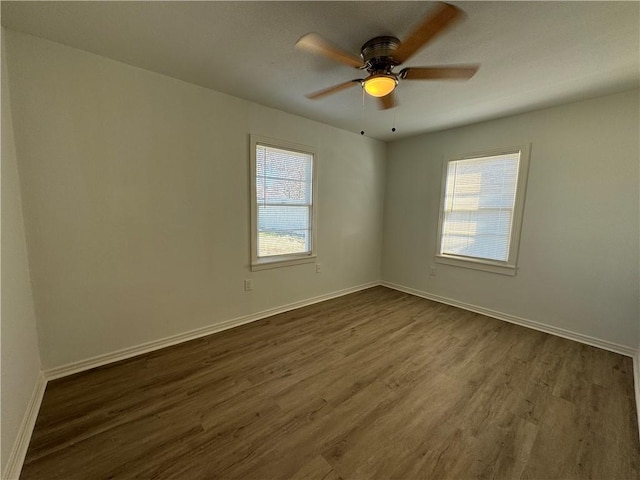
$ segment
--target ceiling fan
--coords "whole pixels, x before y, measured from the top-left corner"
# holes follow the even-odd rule
[[[354,55],[332,44],[315,33],[306,34],[297,41],[296,47],[356,68],[367,71],[369,75],[363,79],[355,79],[306,95],[311,99],[318,99],[356,85],[361,85],[365,92],[374,97],[379,98],[381,109],[393,108],[396,104],[394,91],[400,80],[443,80],[455,79],[468,80],[479,70],[479,64],[418,67],[408,67],[394,73],[394,68],[404,63],[422,47],[464,15],[460,9],[447,3],[438,3],[436,10],[425,18],[403,43],[394,36],[379,36],[371,39],[362,46],[360,57]]]

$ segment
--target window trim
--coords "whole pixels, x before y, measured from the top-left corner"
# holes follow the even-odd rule
[[[448,265],[479,270],[506,275],[515,276],[518,270],[517,266],[523,218],[530,159],[531,143],[516,146],[489,150],[454,156],[447,158],[443,161],[439,212],[435,258],[435,262]],[[511,239],[509,247],[509,258],[505,261],[501,261],[441,253],[447,176],[449,163],[453,161],[466,160],[516,153],[520,152],[519,166],[511,230]]]
[[[251,236],[250,269],[254,271],[316,262],[317,254],[317,165],[318,159],[317,148],[306,145],[250,134],[250,174]],[[259,145],[312,155],[312,171],[311,220],[311,252],[300,254],[287,254],[262,258],[258,258],[258,212],[256,180],[256,148]]]

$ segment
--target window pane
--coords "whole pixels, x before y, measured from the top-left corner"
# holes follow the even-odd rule
[[[508,261],[519,164],[519,152],[513,154],[454,161],[448,163],[441,245],[441,253],[502,261]]]
[[[497,211],[459,212],[445,213],[445,218],[442,252],[457,255],[506,261],[508,257],[511,220],[511,212],[496,210]]]
[[[258,205],[258,228],[259,232],[258,257],[273,255],[279,255],[287,253],[305,253],[310,252],[310,245],[309,238],[310,224],[309,220],[310,214],[309,207],[287,206],[264,206]]]

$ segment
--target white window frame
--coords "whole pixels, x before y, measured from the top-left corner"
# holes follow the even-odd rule
[[[437,236],[435,262],[455,266],[514,276],[517,272],[517,265],[524,209],[529,166],[531,144],[527,144],[518,146],[485,151],[448,158],[443,163],[439,216]],[[450,162],[517,153],[520,152],[519,166],[510,238],[509,253],[507,261],[502,261],[473,257],[468,257],[442,253],[442,239],[448,166]]]
[[[250,139],[250,151],[251,231],[251,270],[254,271],[310,263],[315,262],[317,242],[317,165],[318,157],[317,148],[281,140],[251,134]],[[258,258],[258,210],[256,180],[257,171],[256,166],[256,149],[258,145],[270,147],[312,155],[312,190],[310,219],[311,225],[311,251],[306,253],[281,255]]]

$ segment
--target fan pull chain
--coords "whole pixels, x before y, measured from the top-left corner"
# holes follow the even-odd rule
[[[394,132],[396,131],[395,124],[396,126],[396,114],[394,111],[393,122],[393,123],[391,131]]]
[[[362,101],[361,120],[361,124],[363,129],[361,130],[360,134],[363,135],[365,134],[364,128],[365,116],[365,91],[363,87],[362,90]]]

